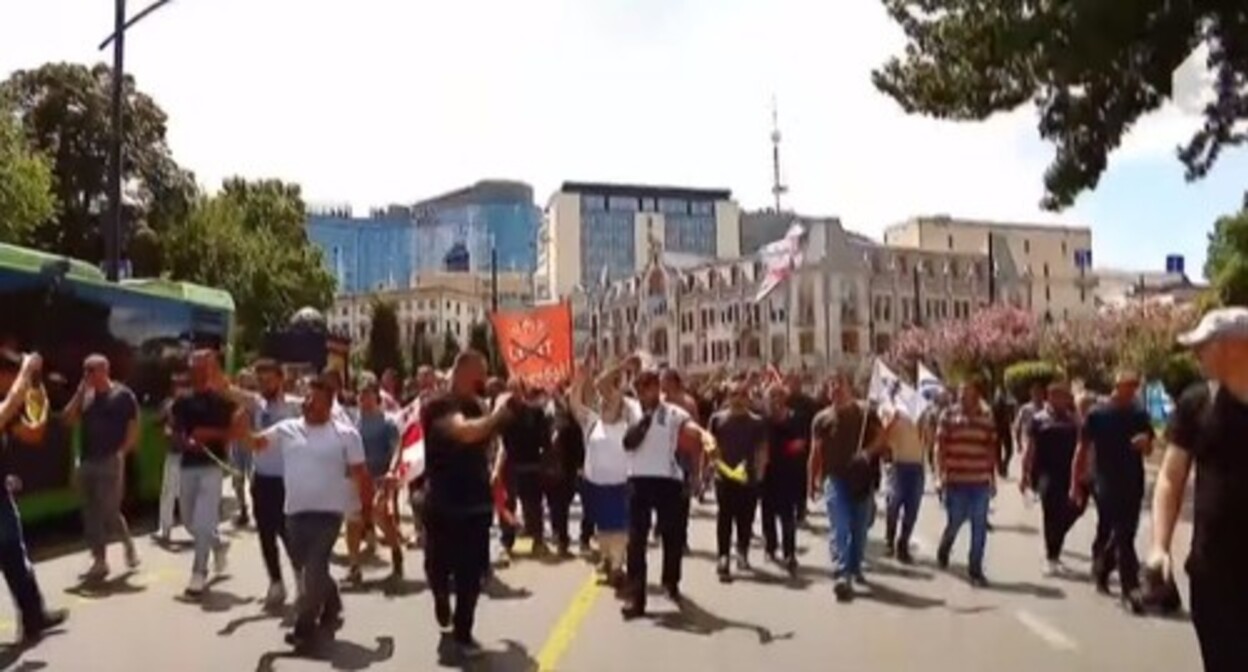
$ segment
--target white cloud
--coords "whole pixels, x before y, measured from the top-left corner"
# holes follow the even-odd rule
[[[526,179],[545,195],[563,179],[592,179],[732,187],[747,208],[770,202],[769,103],[774,93],[779,99],[790,202],[803,211],[843,215],[851,227],[870,233],[912,214],[941,212],[980,217],[1039,221],[1070,220],[1040,212],[1041,174],[1050,154],[1038,143],[1030,109],[983,124],[960,125],[907,116],[870,86],[869,72],[902,44],[878,2],[810,2],[806,0],[532,0],[520,3],[498,0],[416,3],[405,0],[184,0],[171,5],[136,28],[130,39],[128,66],[171,115],[170,137],[179,158],[211,185],[227,174],[275,175],[302,182],[310,199],[368,204],[409,200],[490,175]],[[84,7],[81,0],[5,3],[0,15],[0,72],[53,60],[89,60],[112,18],[106,2]],[[1143,125],[1126,148],[1144,154],[1174,148],[1165,120],[1158,129]]]

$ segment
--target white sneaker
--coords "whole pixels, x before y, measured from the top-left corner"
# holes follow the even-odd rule
[[[264,602],[265,606],[271,608],[281,607],[285,603],[287,596],[285,586],[281,581],[272,582],[267,592]]]
[[[204,594],[207,582],[207,578],[204,574],[193,573],[187,586],[184,593],[188,598],[199,598]]]
[[[214,552],[214,561],[213,570],[216,575],[223,575],[227,573],[228,569],[228,560],[229,544],[225,542],[221,542],[216,548]]]

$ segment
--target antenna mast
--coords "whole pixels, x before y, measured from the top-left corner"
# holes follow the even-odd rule
[[[782,212],[782,196],[788,191],[788,187],[781,182],[780,148],[781,136],[778,123],[778,108],[774,94],[772,100],[772,130],[770,138],[772,145],[772,165],[773,179],[772,192],[776,212]]]

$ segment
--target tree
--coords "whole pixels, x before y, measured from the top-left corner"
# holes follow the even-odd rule
[[[483,354],[487,359],[491,374],[505,379],[507,375],[506,367],[488,322],[477,322],[471,326],[469,340],[469,347]]]
[[[370,302],[370,326],[365,357],[366,368],[378,376],[388,369],[403,371],[403,359],[400,346],[400,328],[396,304],[375,295]]]
[[[1020,361],[1035,359],[1039,349],[1039,328],[1033,316],[1023,310],[1004,306],[996,306],[978,310],[967,320],[946,320],[928,327],[914,328],[901,332],[895,340],[888,357],[898,368],[911,372],[918,361],[934,363],[948,376],[957,379],[973,375],[987,375],[996,380],[1005,367]]]
[[[170,277],[226,289],[235,299],[239,344],[245,352],[257,350],[266,330],[282,325],[298,309],[308,306],[324,311],[332,302],[335,283],[333,276],[324,268],[318,248],[307,242],[297,243],[282,239],[280,234],[263,225],[256,227],[251,201],[223,191],[219,196],[199,198],[185,222],[170,227],[160,242],[163,266]]]
[[[430,340],[426,324],[423,320],[416,320],[414,327],[414,335],[410,347],[409,358],[413,372],[422,366],[433,366],[436,362],[433,346]]]
[[[443,370],[451,368],[460,350],[458,342],[449,331],[444,333],[443,342],[438,363],[438,368]]]
[[[27,244],[33,231],[53,217],[57,207],[52,192],[52,177],[50,165],[46,158],[28,147],[19,120],[0,99],[0,243]]]
[[[1209,237],[1205,275],[1211,282],[1217,298],[1223,305],[1248,306],[1248,194],[1246,192],[1242,211],[1218,219]]]
[[[1248,28],[1241,0],[1070,0],[995,2],[976,0],[880,0],[909,39],[904,56],[892,58],[872,74],[875,86],[898,102],[906,112],[962,121],[979,121],[1033,101],[1039,109],[1039,135],[1056,144],[1057,155],[1045,174],[1043,207],[1057,211],[1072,204],[1080,192],[1096,187],[1111,153],[1137,121],[1175,96],[1172,83],[1175,71],[1201,44],[1209,47],[1208,65],[1214,74],[1216,100],[1204,109],[1204,125],[1178,153],[1189,181],[1201,178],[1212,168],[1223,149],[1248,142],[1248,132],[1239,126],[1248,119]]]
[[[102,63],[94,66],[51,62],[33,70],[16,71],[0,85],[0,95],[16,112],[32,149],[50,158],[53,178],[53,188],[59,208],[56,216],[45,220],[33,231],[31,242],[40,249],[87,260],[103,259],[102,226],[112,207],[107,193],[110,135],[111,68]],[[144,227],[161,236],[172,223],[184,221],[195,201],[196,189],[193,176],[175,163],[166,140],[166,115],[152,98],[138,91],[132,76],[124,79],[123,176],[127,200],[123,215],[127,249]]]

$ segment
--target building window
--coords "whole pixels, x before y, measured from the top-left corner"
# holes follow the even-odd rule
[[[1050,286],[1046,285],[1045,290],[1045,298],[1046,302],[1051,302],[1051,290]]]
[[[606,200],[603,196],[591,195],[582,195],[582,209],[588,211],[602,211],[606,210]]]
[[[690,209],[688,201],[680,199],[664,198],[659,200],[659,211],[668,214],[689,214]]]
[[[846,330],[842,332],[841,339],[842,353],[850,355],[857,355],[859,352],[859,335],[857,330]]]
[[[631,197],[625,197],[613,196],[608,199],[607,206],[608,210],[618,212],[635,212],[638,208],[638,199]]]
[[[1045,278],[1048,278],[1050,275],[1050,268],[1048,263],[1047,262],[1043,264],[1043,273]]]
[[[813,353],[815,349],[815,338],[813,332],[804,332],[799,335],[799,352],[803,355],[809,355]]]
[[[951,234],[947,238],[947,246],[949,250],[953,250],[954,248],[954,238]]]
[[[1023,243],[1024,253],[1026,254],[1030,254],[1031,248],[1029,239],[1024,239]]]
[[[713,202],[707,201],[696,201],[690,203],[690,214],[697,215],[714,215],[714,207]]]
[[[1061,253],[1064,259],[1067,254],[1068,249],[1066,241],[1062,241],[1061,246]]]

